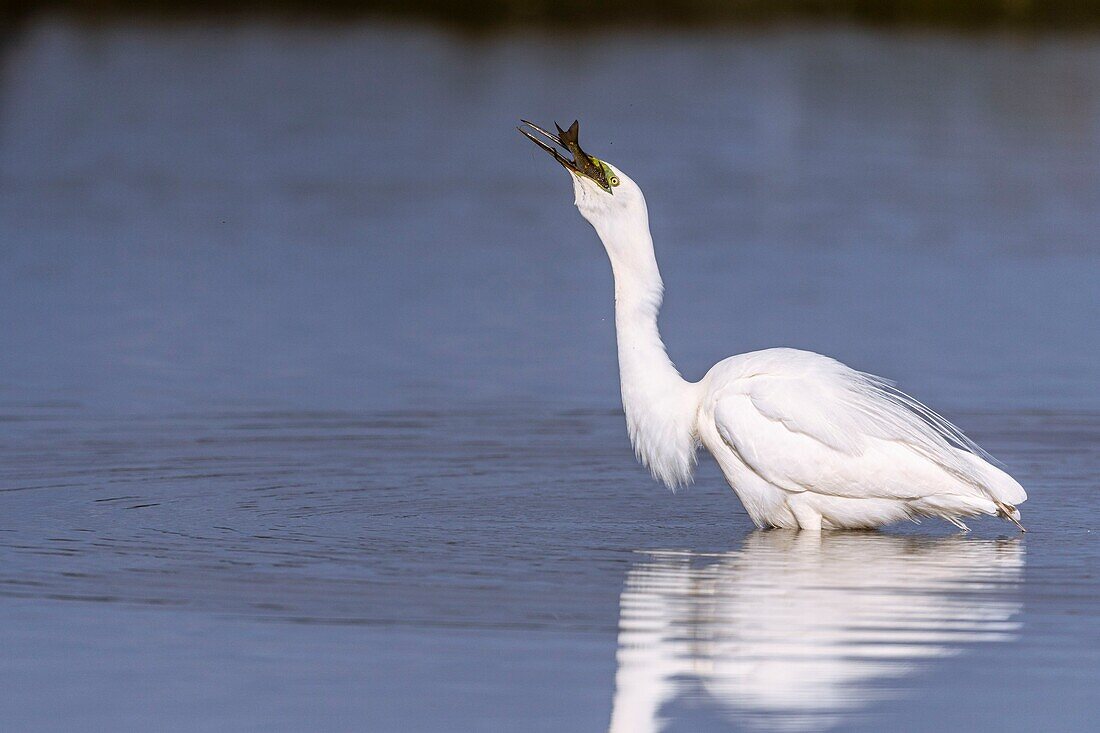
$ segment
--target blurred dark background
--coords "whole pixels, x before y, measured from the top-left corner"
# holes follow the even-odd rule
[[[468,0],[462,3],[445,0],[290,0],[150,0],[143,2],[116,0],[10,0],[3,4],[6,17],[15,21],[39,11],[62,11],[93,19],[131,15],[170,17],[201,14],[208,17],[279,16],[304,15],[343,19],[381,18],[424,19],[478,28],[531,24],[574,28],[600,24],[703,26],[793,22],[854,22],[888,26],[909,25],[956,28],[1074,29],[1100,23],[1100,3],[1083,0],[630,0],[587,2],[583,0]]]

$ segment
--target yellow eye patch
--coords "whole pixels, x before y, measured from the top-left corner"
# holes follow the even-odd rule
[[[600,166],[604,174],[605,179],[611,187],[616,187],[620,185],[620,179],[614,174],[609,166],[601,160],[594,158],[595,162]]]

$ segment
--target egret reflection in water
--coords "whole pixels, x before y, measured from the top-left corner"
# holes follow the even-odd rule
[[[964,538],[928,539],[865,533],[821,536],[777,530],[751,533],[739,551],[715,555],[670,551],[651,552],[628,573],[621,599],[618,663],[611,726],[612,733],[660,731],[666,722],[661,710],[678,699],[692,698],[746,727],[796,731],[828,728],[876,700],[904,693],[904,678],[917,672],[922,662],[961,653],[969,644],[1015,639],[1021,603],[1015,591],[1024,569],[1024,547],[1016,540],[984,541]]]

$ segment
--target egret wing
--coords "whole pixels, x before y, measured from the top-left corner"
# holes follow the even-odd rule
[[[737,378],[717,393],[713,414],[720,436],[752,470],[774,485],[793,491],[812,491],[841,496],[865,497],[872,496],[908,497],[922,494],[926,486],[944,482],[943,471],[981,491],[984,463],[972,459],[980,450],[955,427],[925,406],[897,390],[884,380],[856,371],[830,359],[818,356],[777,373],[755,373]]]

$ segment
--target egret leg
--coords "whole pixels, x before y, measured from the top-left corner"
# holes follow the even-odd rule
[[[1015,507],[995,500],[995,503],[998,509],[998,515],[1011,521],[1018,527],[1021,532],[1028,532],[1022,524],[1020,520],[1020,513]]]
[[[822,528],[822,517],[821,513],[809,505],[801,494],[788,498],[787,504],[799,525],[799,529],[809,531],[820,532]]]

